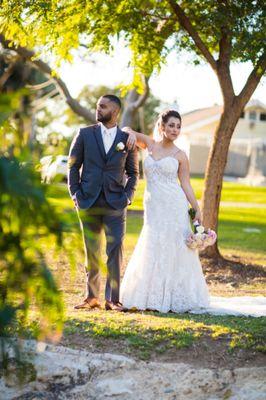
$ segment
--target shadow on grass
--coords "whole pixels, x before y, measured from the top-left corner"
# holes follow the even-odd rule
[[[64,336],[69,337],[71,342],[71,335],[77,335],[89,338],[93,340],[100,346],[109,338],[119,346],[128,347],[129,352],[133,352],[140,358],[144,359],[150,357],[152,353],[163,353],[173,349],[189,348],[192,344],[196,345],[200,343],[202,339],[212,340],[214,346],[217,339],[223,340],[228,351],[238,348],[251,349],[258,352],[262,352],[266,351],[264,340],[266,323],[266,318],[256,318],[225,316],[197,315],[187,314],[162,314],[155,312],[113,313],[107,313],[106,312],[87,312],[84,320],[84,313],[80,318],[68,319],[65,325]]]
[[[205,273],[208,273],[208,281],[212,280],[224,282],[228,281],[229,282],[246,283],[250,279],[257,279],[259,278],[263,281],[266,276],[266,271],[264,267],[260,265],[245,263],[232,259],[223,258],[217,261],[207,257],[203,255],[201,258]]]

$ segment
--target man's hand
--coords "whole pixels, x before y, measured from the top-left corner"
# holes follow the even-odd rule
[[[128,133],[128,137],[126,145],[129,150],[133,150],[135,148],[137,140],[136,136],[133,130],[129,127],[126,127],[122,130],[127,133]]]
[[[74,203],[75,208],[78,209],[79,209],[78,203],[77,200],[76,195],[75,193],[72,197],[72,199]]]

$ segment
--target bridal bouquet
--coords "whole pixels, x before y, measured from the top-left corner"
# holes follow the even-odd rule
[[[192,222],[194,229],[194,233],[191,233],[188,237],[186,241],[187,246],[192,249],[204,250],[207,246],[210,246],[214,244],[216,240],[217,236],[215,232],[213,230],[209,229],[205,230],[204,226],[200,225],[198,221],[194,221],[196,222]],[[195,210],[191,207],[188,212],[189,212],[192,221],[195,216]]]

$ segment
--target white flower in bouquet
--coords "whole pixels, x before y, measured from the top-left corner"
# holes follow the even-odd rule
[[[201,234],[204,233],[205,228],[203,227],[205,226],[199,225],[197,226],[196,227],[196,231]]]
[[[202,238],[202,234],[200,233],[195,233],[194,236],[196,240],[201,240]]]

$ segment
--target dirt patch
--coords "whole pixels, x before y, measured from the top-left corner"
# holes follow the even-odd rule
[[[212,295],[227,296],[244,296],[248,295],[259,296],[259,295],[266,296],[266,269],[264,266],[253,264],[248,260],[241,259],[235,255],[230,258],[222,259],[215,261],[206,257],[201,257],[202,266],[210,291]]]
[[[226,368],[255,367],[265,366],[266,360],[266,355],[262,353],[253,351],[248,349],[235,349],[232,351],[229,350],[229,341],[225,338],[219,338],[215,340],[204,336],[199,339],[188,348],[176,349],[168,349],[160,353],[160,348],[155,349],[148,358],[148,361],[174,363],[185,363],[197,368]],[[102,338],[100,341],[91,337],[75,333],[72,335],[63,337],[59,344],[65,346],[97,353],[109,353],[129,356],[137,360],[146,358],[127,345],[126,341],[120,340],[106,339]]]

